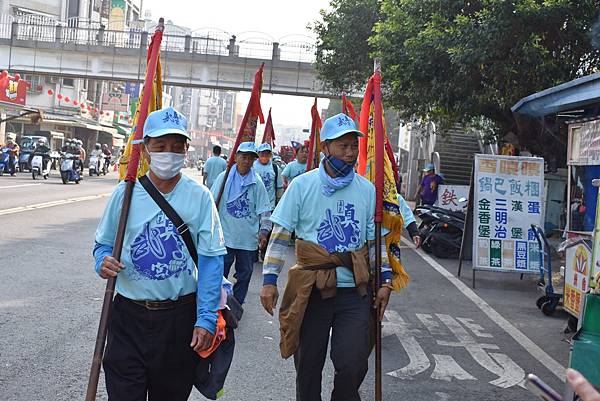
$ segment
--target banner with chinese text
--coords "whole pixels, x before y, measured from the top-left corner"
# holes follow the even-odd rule
[[[543,227],[544,160],[540,158],[487,155],[475,155],[474,197],[473,202],[473,242],[474,268],[481,269],[503,271],[513,271],[521,273],[539,272],[539,246],[530,225],[535,224]]]
[[[576,317],[580,316],[581,309],[585,294],[589,289],[592,257],[591,250],[583,240],[574,244],[565,249],[565,278],[564,301],[564,306],[567,311]]]

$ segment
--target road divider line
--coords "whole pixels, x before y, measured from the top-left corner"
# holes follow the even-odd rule
[[[505,318],[457,277],[456,277],[430,256],[420,249],[413,249],[420,257],[451,283],[464,295],[470,300],[490,319],[509,335],[529,353],[534,358],[544,366],[552,373],[562,381],[566,380],[565,367],[554,359]],[[412,244],[405,237],[401,239],[407,246]]]
[[[5,215],[35,210],[56,206],[86,201],[109,197],[112,193],[104,193],[102,194],[73,198],[66,199],[41,203],[6,209],[0,210],[0,216]]]
[[[0,190],[1,189],[17,188],[21,187],[38,186],[43,184],[40,183],[33,183],[29,184],[22,184],[6,186],[0,186]]]

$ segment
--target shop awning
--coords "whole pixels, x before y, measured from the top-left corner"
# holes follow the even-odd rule
[[[600,102],[600,73],[597,73],[579,78],[525,97],[515,104],[511,109],[512,112],[533,117],[538,117],[571,110],[584,107],[591,104]]]

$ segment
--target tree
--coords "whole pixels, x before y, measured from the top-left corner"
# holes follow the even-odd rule
[[[489,120],[499,134],[514,130],[515,124],[510,107],[521,98],[549,87],[593,72],[600,61],[600,53],[592,47],[589,32],[598,12],[600,0],[485,0],[477,1],[437,0],[381,0],[377,20],[371,29],[364,24],[359,27],[363,36],[371,30],[368,47],[372,56],[382,59],[382,72],[387,104],[398,109],[402,117],[416,116],[433,119],[444,125]],[[364,58],[362,46],[352,46],[342,35],[336,41],[336,52],[329,58],[317,58],[319,72],[329,83],[336,71],[356,85],[361,85],[370,74],[372,63],[364,61],[350,72],[344,69],[356,64],[346,64],[344,60]],[[321,31],[329,35],[348,25],[339,19],[348,18],[348,12],[340,14],[335,20],[336,31],[329,30],[330,22],[325,18],[318,38],[322,41]],[[335,0],[332,4],[333,9],[347,7],[356,1]]]
[[[321,10],[321,21],[317,21],[310,27],[318,36],[316,56],[317,60],[317,69],[323,82],[333,90],[338,92],[360,90],[364,85],[372,73],[373,63],[371,56],[373,50],[368,42],[374,25],[380,18],[378,0],[332,0],[330,3],[331,11]]]

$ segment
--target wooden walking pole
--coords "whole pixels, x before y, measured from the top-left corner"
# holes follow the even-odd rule
[[[110,277],[107,281],[93,357],[86,394],[85,401],[94,401],[96,397],[100,371],[106,339],[108,324],[112,306],[116,282],[116,278]],[[140,112],[137,123],[134,140],[142,139],[143,126],[148,114],[148,107],[152,95],[164,25],[164,19],[160,18],[151,42],[148,52],[147,70],[143,89]],[[113,249],[113,257],[120,261],[124,239],[134,186],[136,181],[141,149],[141,144],[137,143],[133,146],[128,166],[123,202],[117,232]]]
[[[374,83],[373,87],[374,105],[374,116],[375,152],[375,172],[376,204],[374,221],[375,221],[376,248],[375,273],[375,287],[376,295],[381,286],[380,274],[382,265],[382,257],[381,250],[383,242],[381,231],[383,219],[383,200],[384,178],[384,160],[385,154],[383,118],[383,112],[381,100],[381,74],[380,61],[376,59],[374,65]],[[382,401],[382,352],[381,348],[382,328],[380,318],[380,308],[378,307],[375,312],[376,313],[375,334],[375,401]]]

